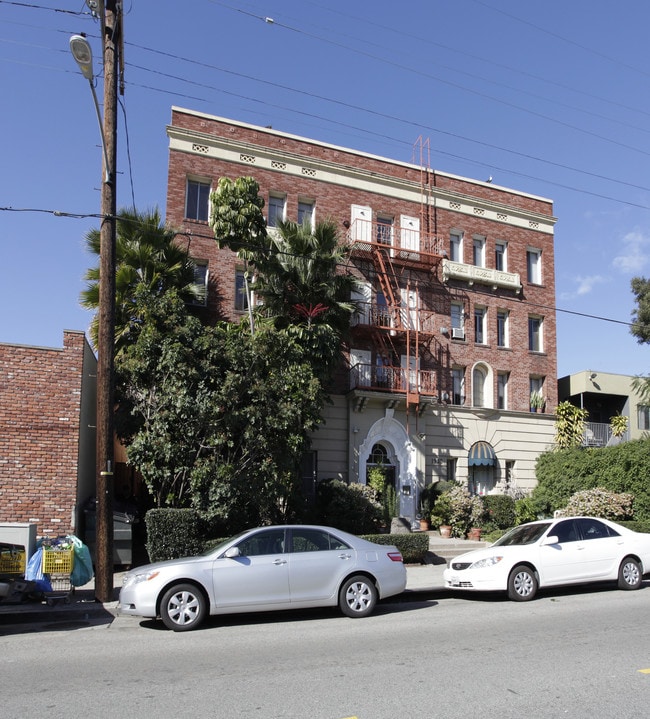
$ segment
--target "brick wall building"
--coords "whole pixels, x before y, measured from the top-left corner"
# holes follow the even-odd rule
[[[206,318],[237,320],[246,312],[242,267],[233,252],[217,249],[207,222],[209,192],[220,177],[252,176],[259,183],[271,232],[277,218],[314,221],[333,219],[351,250],[350,270],[360,281],[353,339],[344,350],[346,360],[321,429],[314,434],[310,471],[317,480],[332,477],[364,482],[368,466],[380,462],[391,465],[404,516],[415,516],[419,488],[442,477],[465,479],[476,492],[500,491],[509,484],[528,489],[534,485],[534,459],[552,442],[553,418],[549,413],[557,404],[554,254],[554,218],[551,200],[434,170],[426,164],[405,163],[180,108],[172,108],[166,221],[183,230],[182,240],[207,271]],[[531,413],[531,392],[545,396],[544,413]],[[426,144],[420,143],[420,156],[424,156]]]
[[[37,524],[37,534],[51,536],[75,532],[79,524],[81,503],[94,493],[95,475],[95,436],[96,360],[83,332],[63,331],[63,348],[48,348],[0,343],[0,522],[28,522]]]

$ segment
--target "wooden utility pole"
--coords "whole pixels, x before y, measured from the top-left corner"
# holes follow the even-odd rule
[[[95,599],[104,603],[113,599],[113,559],[114,441],[114,378],[115,310],[116,240],[117,119],[119,54],[121,49],[121,8],[115,0],[106,0],[100,19],[102,31],[104,78],[103,139],[106,145],[101,192],[100,260],[97,395],[96,528],[95,576]]]

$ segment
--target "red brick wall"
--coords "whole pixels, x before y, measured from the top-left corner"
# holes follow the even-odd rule
[[[549,410],[556,406],[556,344],[555,293],[553,235],[533,229],[441,208],[430,210],[430,231],[443,241],[447,250],[451,229],[461,229],[466,239],[464,244],[465,262],[471,262],[472,234],[486,236],[486,266],[492,267],[496,239],[508,242],[508,271],[519,273],[523,284],[521,293],[452,281],[447,285],[433,281],[434,291],[447,299],[440,301],[436,327],[449,324],[449,300],[463,297],[466,313],[466,342],[454,342],[438,333],[433,341],[435,352],[445,358],[447,368],[455,364],[467,367],[466,386],[469,395],[471,366],[482,360],[496,371],[509,371],[509,409],[528,411],[530,374],[546,377],[545,389]],[[233,320],[235,257],[230,251],[218,251],[208,224],[184,219],[186,182],[188,175],[210,179],[214,187],[220,177],[253,176],[260,186],[260,193],[267,203],[270,190],[286,195],[287,217],[296,220],[299,197],[315,200],[316,220],[333,219],[344,235],[352,204],[369,205],[376,214],[421,216],[421,202],[410,202],[385,195],[352,188],[344,183],[345,168],[360,168],[380,176],[406,179],[419,185],[423,176],[419,168],[317,143],[174,110],[172,126],[198,133],[196,143],[201,143],[200,133],[250,144],[250,153],[254,155],[256,146],[278,150],[278,154],[290,152],[308,167],[311,158],[337,164],[341,172],[341,185],[246,164],[230,162],[200,154],[170,150],[168,182],[167,221],[190,232],[190,250],[196,258],[208,259],[212,282],[208,315]],[[443,190],[456,193],[459,198],[498,203],[499,211],[506,215],[525,210],[553,219],[550,201],[478,182],[430,172],[426,175],[434,187],[431,192]],[[473,339],[473,311],[476,304],[488,307],[488,334],[492,345],[475,345]],[[527,284],[526,251],[530,247],[542,250],[543,285]],[[543,353],[528,352],[528,314],[543,316]],[[496,348],[496,309],[509,310],[510,349]]]
[[[85,338],[82,332],[64,331],[64,348],[57,349],[5,344],[0,344],[0,522],[37,522],[37,534],[50,536],[69,533],[74,529],[74,514],[77,490],[81,393]]]

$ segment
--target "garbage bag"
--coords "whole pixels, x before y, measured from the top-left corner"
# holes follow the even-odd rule
[[[25,581],[34,581],[36,589],[43,592],[51,592],[52,588],[50,580],[48,576],[43,574],[42,569],[42,562],[43,550],[42,546],[39,546],[29,560],[25,572]]]
[[[66,538],[72,543],[74,552],[74,558],[73,567],[70,579],[71,585],[75,587],[83,586],[92,579],[94,574],[92,561],[89,549],[79,538],[73,535],[70,535]]]

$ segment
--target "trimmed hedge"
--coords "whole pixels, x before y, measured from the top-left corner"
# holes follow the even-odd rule
[[[205,534],[205,525],[195,510],[191,509],[150,509],[145,516],[145,522],[147,534],[146,549],[151,562],[155,562],[200,554],[204,550]]]
[[[424,563],[426,554],[429,548],[429,536],[425,533],[407,533],[405,534],[384,534],[360,535],[362,539],[378,544],[385,545],[394,545],[401,553],[405,564],[411,564]]]

